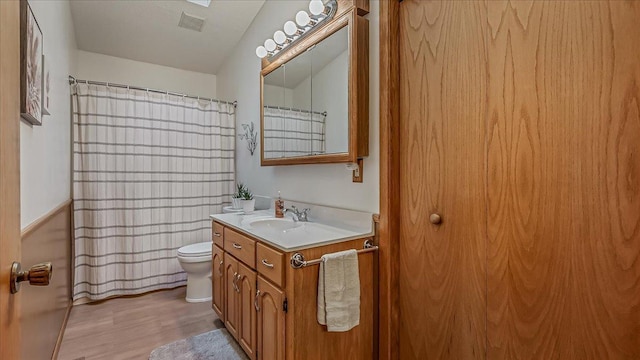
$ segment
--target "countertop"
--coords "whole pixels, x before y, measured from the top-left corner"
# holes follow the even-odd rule
[[[240,232],[247,234],[285,252],[289,252],[363,238],[374,236],[373,214],[369,213],[287,201],[287,205],[293,204],[300,208],[311,208],[309,222],[293,222],[291,215],[279,220],[292,228],[283,230],[257,226],[260,220],[275,219],[274,209],[255,211],[250,214],[235,213],[223,214],[214,214],[210,216],[213,220]]]

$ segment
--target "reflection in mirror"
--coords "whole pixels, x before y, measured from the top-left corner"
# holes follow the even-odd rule
[[[314,47],[292,59],[264,77],[263,92],[264,117],[263,122],[263,153],[265,159],[297,157],[333,153],[346,153],[348,149],[349,120],[348,115],[348,67],[349,63],[348,44],[348,28],[344,27]]]
[[[312,48],[312,93],[311,102],[313,111],[326,113],[325,126],[326,141],[325,145],[326,153],[346,153],[348,149],[349,134],[348,101],[349,56],[348,49],[348,28],[344,27]]]

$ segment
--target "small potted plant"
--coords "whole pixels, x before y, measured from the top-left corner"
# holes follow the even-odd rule
[[[242,207],[242,202],[241,204],[242,199],[241,195],[246,188],[244,184],[240,183],[237,183],[236,187],[236,191],[232,196],[232,205],[233,209],[241,209]]]
[[[240,200],[240,203],[244,213],[252,213],[255,208],[255,200],[253,195],[249,189],[243,184],[239,183],[237,186],[237,194]]]

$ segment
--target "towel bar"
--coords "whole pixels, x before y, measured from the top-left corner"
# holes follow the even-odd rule
[[[290,263],[292,268],[299,269],[308,266],[320,264],[322,261],[322,259],[317,259],[305,261],[304,256],[300,253],[294,253],[291,257]],[[373,245],[373,241],[369,239],[364,242],[363,250],[357,250],[357,254],[372,252],[378,250],[378,246]]]

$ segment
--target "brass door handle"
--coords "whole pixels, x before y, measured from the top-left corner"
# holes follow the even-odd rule
[[[441,223],[442,221],[442,219],[440,215],[436,213],[434,213],[430,215],[429,220],[432,224],[437,225]]]
[[[53,268],[51,262],[47,262],[34,265],[27,271],[22,271],[20,262],[13,262],[11,269],[10,280],[10,291],[13,295],[18,292],[20,288],[20,283],[28,280],[30,285],[39,286],[45,286],[49,285],[52,275]]]

